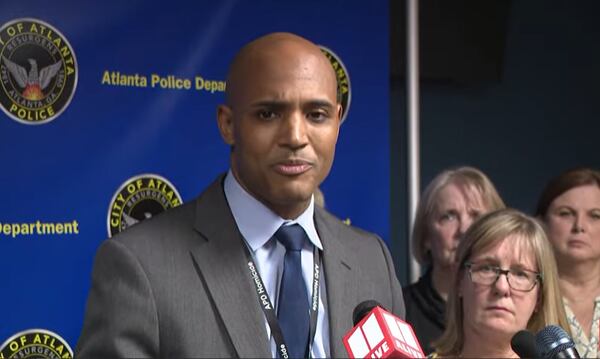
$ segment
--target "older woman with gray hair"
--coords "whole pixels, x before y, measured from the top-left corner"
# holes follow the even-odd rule
[[[415,283],[403,289],[406,311],[406,320],[412,325],[425,353],[432,352],[431,342],[439,337],[445,329],[445,312],[446,300],[451,284],[452,273],[455,269],[455,252],[460,240],[473,221],[485,213],[506,207],[489,178],[481,171],[472,167],[461,167],[454,169],[446,170],[437,175],[426,188],[418,205],[412,236],[414,254],[418,262],[427,268],[425,274]]]

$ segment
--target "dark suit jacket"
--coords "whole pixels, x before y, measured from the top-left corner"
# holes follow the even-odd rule
[[[76,348],[76,357],[263,357],[271,357],[269,340],[266,334],[264,318],[247,268],[243,240],[226,201],[220,176],[199,198],[141,223],[102,243],[96,256],[83,329]],[[387,248],[378,237],[346,225],[321,208],[315,208],[315,224],[324,247],[323,261],[330,331],[331,357],[347,357],[341,338],[352,326],[352,312],[357,303],[374,298],[401,318],[405,315],[401,289]]]

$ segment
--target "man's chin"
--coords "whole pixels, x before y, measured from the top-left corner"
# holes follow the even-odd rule
[[[305,201],[311,198],[312,195],[316,188],[316,186],[312,185],[312,181],[308,182],[306,178],[291,178],[289,179],[285,178],[277,183],[272,183],[272,189],[275,189],[271,192],[276,196],[279,197],[283,200],[298,201],[298,202]]]
[[[280,195],[275,197],[271,197],[269,201],[264,204],[281,217],[285,219],[295,219],[299,216],[308,208],[310,201],[310,195],[307,199],[303,196],[295,195],[288,194],[290,195],[282,196]]]
[[[280,186],[277,190],[272,192],[272,198],[276,201],[281,204],[288,204],[293,205],[298,203],[302,203],[310,201],[314,191],[312,187],[304,185],[300,186],[292,184],[289,184],[285,186]]]
[[[295,191],[289,190],[291,191],[283,191],[277,194],[277,202],[283,205],[288,205],[292,206],[305,203],[308,204],[311,198],[313,191]]]

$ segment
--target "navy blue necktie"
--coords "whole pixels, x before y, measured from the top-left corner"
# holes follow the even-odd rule
[[[286,249],[283,273],[280,289],[278,311],[278,319],[288,349],[289,358],[302,358],[306,357],[308,345],[309,329],[309,306],[306,286],[302,275],[301,256],[301,250],[306,239],[308,239],[304,229],[298,224],[280,227],[274,235],[278,241],[284,245]]]

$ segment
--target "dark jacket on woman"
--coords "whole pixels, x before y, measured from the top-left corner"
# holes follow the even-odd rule
[[[445,328],[445,309],[446,303],[434,288],[432,280],[432,272],[431,268],[415,283],[403,288],[403,293],[406,311],[406,321],[412,326],[425,354],[431,353],[435,350],[430,344],[441,336]]]

